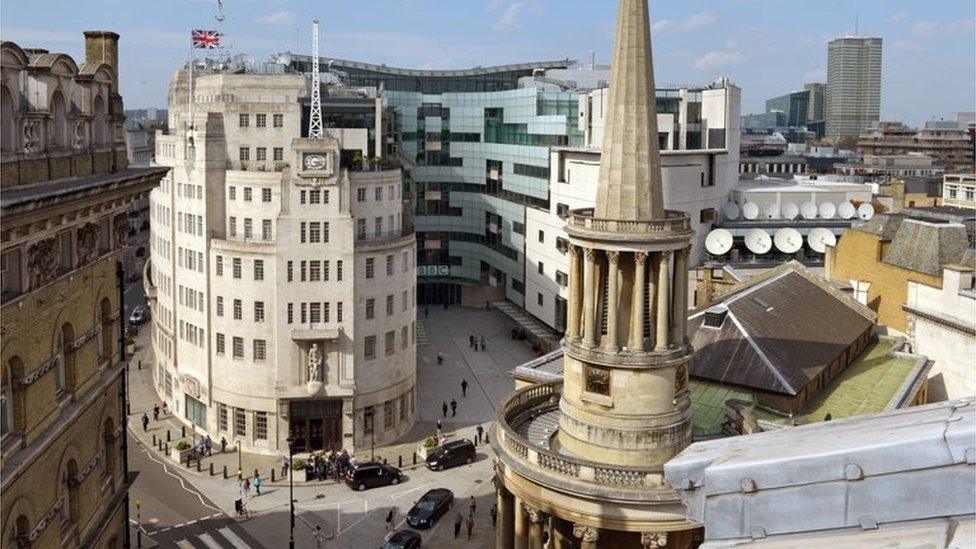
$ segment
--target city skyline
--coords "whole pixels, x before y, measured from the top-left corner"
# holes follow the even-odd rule
[[[784,4],[771,0],[726,0],[718,2],[655,3],[651,4],[659,82],[704,84],[726,75],[743,89],[743,113],[762,112],[764,100],[802,87],[805,82],[825,82],[827,40],[854,32],[855,17],[859,18],[858,34],[885,38],[881,118],[915,124],[972,109],[976,99],[976,78],[972,50],[976,7],[958,0],[931,5],[913,1],[851,3],[834,0],[782,9]],[[365,19],[344,0],[323,7],[304,1],[284,0],[270,3],[249,2],[225,5],[224,40],[233,53],[248,53],[261,62],[274,53],[288,50],[308,53],[311,19],[318,16],[323,26],[323,55],[412,68],[460,68],[569,57],[585,63],[593,49],[598,63],[608,62],[612,37],[613,10],[583,2],[484,0],[476,7],[431,0],[372,2],[387,18]],[[2,35],[27,47],[37,43],[78,57],[82,47],[74,27],[107,28],[122,34],[121,83],[130,108],[164,107],[170,78],[187,56],[190,28],[215,28],[216,1],[184,0],[159,15],[162,23],[154,27],[139,6],[97,1],[105,9],[94,9],[73,19],[37,27],[33,18],[40,4],[6,5]],[[56,13],[65,2],[53,0],[39,3]],[[798,36],[797,21],[805,22]]]

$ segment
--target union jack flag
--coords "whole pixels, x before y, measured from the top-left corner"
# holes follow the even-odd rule
[[[220,38],[221,34],[215,30],[191,30],[191,36],[192,44],[195,49],[215,49],[219,47]]]

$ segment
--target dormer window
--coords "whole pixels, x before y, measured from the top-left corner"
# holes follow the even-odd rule
[[[722,304],[718,304],[706,310],[704,316],[703,327],[717,329],[721,328],[729,312],[728,307]]]

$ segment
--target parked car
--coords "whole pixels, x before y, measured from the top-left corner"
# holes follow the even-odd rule
[[[431,450],[426,457],[425,464],[429,469],[439,471],[452,467],[464,464],[470,464],[475,460],[476,452],[474,443],[467,439],[459,439],[461,440],[452,441]]]
[[[447,513],[453,504],[454,498],[453,492],[445,488],[436,488],[429,491],[422,496],[407,513],[406,521],[412,528],[423,529],[430,528],[440,517]]]
[[[346,478],[346,484],[352,489],[361,491],[370,488],[381,486],[398,484],[402,479],[402,472],[397,468],[377,462],[367,462],[347,471]]]
[[[420,549],[422,539],[420,534],[410,530],[398,530],[391,535],[381,549]]]
[[[137,305],[132,311],[129,318],[129,323],[133,325],[138,325],[146,321],[148,316],[146,309],[141,305]]]

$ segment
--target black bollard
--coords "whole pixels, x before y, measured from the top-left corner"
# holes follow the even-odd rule
[[[201,460],[199,457],[197,460],[197,472],[201,472]]]
[[[413,465],[416,465],[417,461],[417,454],[414,452],[412,455]]]
[[[141,370],[141,360],[139,360],[138,363],[137,369],[140,370]]]
[[[214,465],[212,461],[209,465],[209,475],[212,476],[214,475]]]
[[[186,437],[186,426],[184,425],[182,426],[181,427],[181,437],[184,438]]]
[[[400,455],[398,455],[398,467],[401,468],[402,468],[403,465],[402,454]]]
[[[156,436],[154,432],[152,435],[152,443],[155,447],[156,443]]]
[[[169,429],[167,429],[166,434],[166,441],[167,443],[171,441],[171,434]]]
[[[169,451],[168,441],[165,445],[164,449],[164,453],[167,454],[171,453]]]
[[[270,474],[271,482],[275,482],[275,473],[276,469],[274,468],[272,468]]]
[[[227,467],[225,464],[223,467],[223,478],[226,479],[228,478],[227,473]]]

